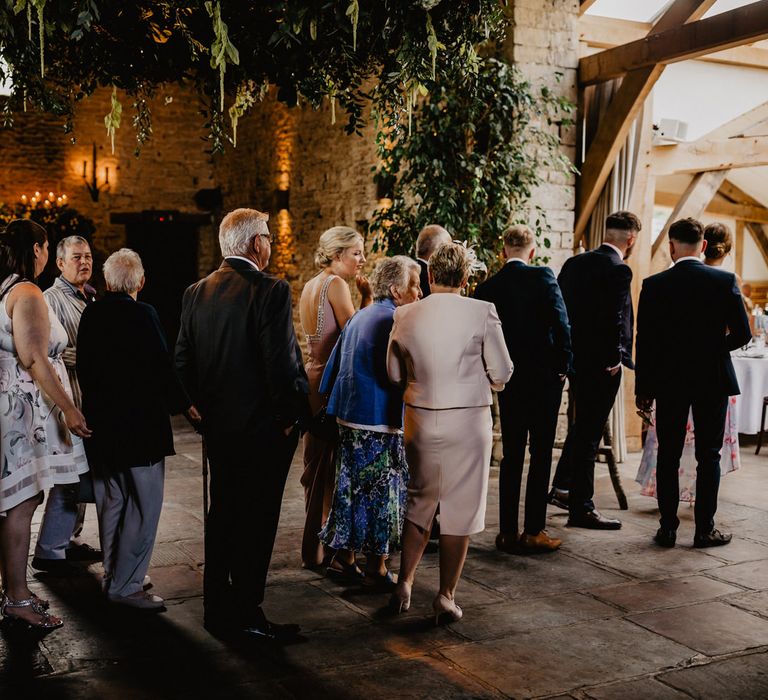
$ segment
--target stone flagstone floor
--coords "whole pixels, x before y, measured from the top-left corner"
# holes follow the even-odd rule
[[[410,613],[393,620],[381,611],[388,598],[341,586],[301,567],[298,552],[303,511],[298,452],[289,478],[265,607],[271,619],[301,622],[307,641],[280,649],[249,645],[225,646],[201,629],[202,535],[200,443],[197,436],[177,425],[177,456],[168,461],[165,505],[150,573],[157,593],[167,598],[168,612],[153,616],[110,607],[98,597],[98,565],[75,579],[54,578],[29,570],[34,591],[51,599],[53,609],[66,619],[66,626],[36,643],[0,637],[0,698],[5,699],[284,698],[523,698],[528,697],[671,700],[690,698],[768,698],[768,451],[756,458],[751,447],[742,447],[742,469],[722,480],[718,525],[736,535],[731,546],[712,550],[692,550],[692,509],[682,505],[678,547],[664,551],[650,543],[656,527],[655,501],[641,496],[633,479],[640,455],[633,454],[621,470],[631,509],[620,514],[604,466],[596,470],[599,508],[624,520],[620,532],[595,532],[565,528],[566,513],[550,508],[548,530],[565,541],[561,551],[547,556],[515,557],[497,552],[493,546],[497,522],[497,473],[492,474],[486,532],[474,538],[457,598],[465,611],[465,619],[450,627],[435,628],[428,615],[437,586],[437,554],[427,554],[418,574]],[[86,540],[96,545],[95,512],[90,505],[86,526]]]

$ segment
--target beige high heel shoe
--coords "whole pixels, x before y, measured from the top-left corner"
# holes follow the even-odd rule
[[[408,611],[410,607],[412,585],[404,581],[399,581],[396,589],[392,594],[389,601],[389,607],[391,611],[397,614]]]
[[[440,593],[433,603],[433,610],[435,614],[435,624],[438,625],[441,621],[446,624],[459,621],[463,616],[463,610],[456,604],[455,599],[449,599]]]

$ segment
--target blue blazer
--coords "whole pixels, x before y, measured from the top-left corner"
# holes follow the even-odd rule
[[[384,425],[395,428],[403,428],[403,395],[401,389],[391,383],[387,376],[386,357],[389,338],[396,306],[390,299],[378,301],[359,311],[348,321],[329,358],[321,382],[320,393],[331,392],[326,413],[346,422],[362,425]]]

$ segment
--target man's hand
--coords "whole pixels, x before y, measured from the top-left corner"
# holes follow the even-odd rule
[[[639,410],[645,413],[647,413],[651,411],[653,404],[653,399],[637,396],[636,399],[636,405]]]
[[[195,430],[198,432],[202,421],[202,417],[197,409],[194,405],[191,405],[185,412],[184,410],[184,415]]]

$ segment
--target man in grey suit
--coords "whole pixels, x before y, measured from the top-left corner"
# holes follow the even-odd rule
[[[95,291],[88,283],[92,275],[93,259],[88,241],[80,236],[73,235],[62,239],[57,246],[56,262],[61,274],[44,293],[45,299],[63,326],[68,336],[67,346],[62,355],[69,377],[74,403],[78,409],[82,410],[82,398],[76,370],[76,342],[80,320],[85,307],[95,301]],[[79,484],[68,484],[53,486],[49,491],[44,516],[41,524],[32,565],[35,569],[56,573],[69,573],[75,571],[71,562],[76,561],[89,563],[102,560],[102,552],[79,540],[84,522],[86,505],[78,502]],[[90,480],[90,474],[80,478]]]

